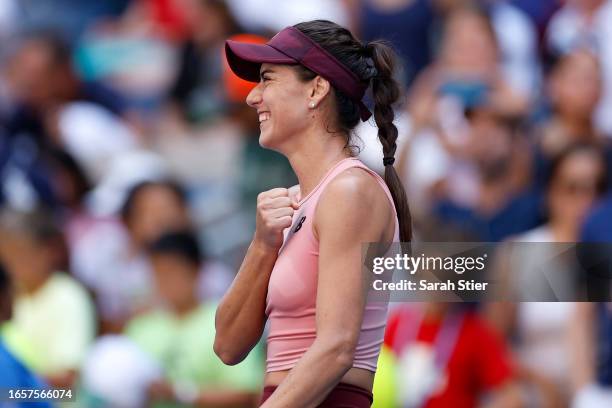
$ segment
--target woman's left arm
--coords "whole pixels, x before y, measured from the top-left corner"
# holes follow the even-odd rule
[[[311,346],[268,400],[262,407],[317,407],[352,366],[354,354],[361,328],[367,292],[366,276],[361,272],[362,243],[380,241],[389,219],[390,205],[374,178],[360,170],[344,172],[329,184],[319,201],[315,216],[314,225],[319,241],[319,265],[316,306],[316,323],[317,337]]]

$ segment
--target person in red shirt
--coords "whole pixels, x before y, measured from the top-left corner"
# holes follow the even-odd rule
[[[384,344],[393,351],[396,357],[397,394],[398,405],[404,407],[433,408],[444,407],[465,408],[478,406],[484,402],[486,406],[505,407],[521,406],[521,398],[514,382],[513,366],[508,350],[501,337],[481,319],[471,306],[463,304],[429,303],[422,305],[401,306],[390,314]]]

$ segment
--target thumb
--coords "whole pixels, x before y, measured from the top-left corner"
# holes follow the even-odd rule
[[[292,208],[296,210],[299,208],[300,190],[299,185],[294,185],[296,186],[290,187],[288,192],[291,199],[291,204]]]

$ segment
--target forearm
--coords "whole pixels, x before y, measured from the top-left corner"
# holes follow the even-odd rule
[[[240,269],[230,288],[223,298],[217,309],[215,323],[216,330],[215,349],[219,353],[228,352],[232,355],[238,349],[241,354],[251,348],[257,341],[262,332],[265,321],[265,309],[267,288],[271,272],[278,254],[261,246],[253,241],[250,246]]]
[[[340,346],[328,345],[320,341],[316,340],[275,391],[261,408],[283,407],[300,408],[314,407],[318,406],[338,383],[344,375],[352,366],[352,354]]]

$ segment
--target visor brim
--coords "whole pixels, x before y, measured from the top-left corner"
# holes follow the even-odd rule
[[[283,64],[296,64],[299,62],[266,44],[256,44],[227,40],[225,46],[226,58],[231,69],[238,77],[251,82],[260,82],[260,68],[262,63]]]

